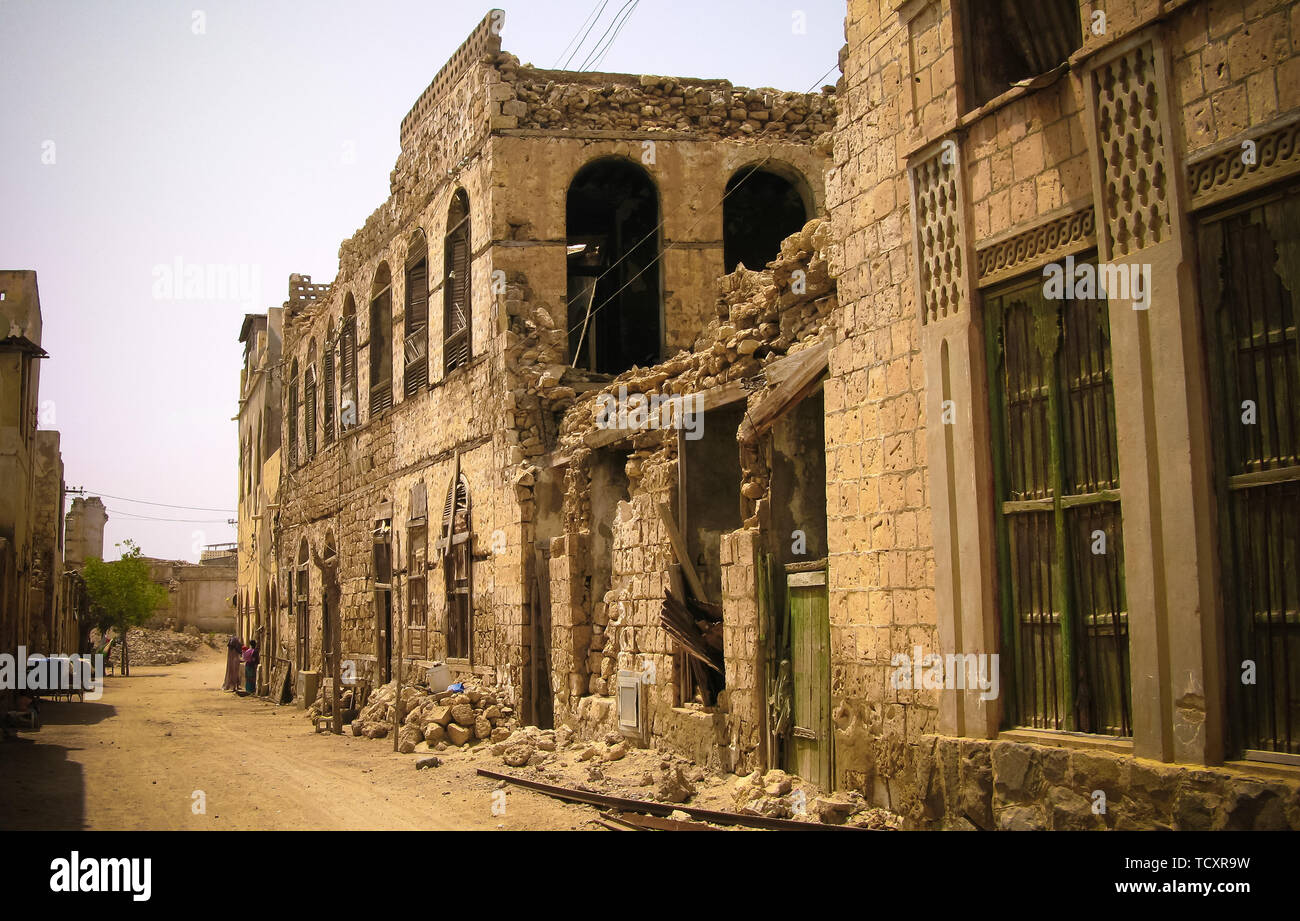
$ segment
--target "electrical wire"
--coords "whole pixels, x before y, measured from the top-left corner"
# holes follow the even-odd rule
[[[580,71],[586,71],[590,62],[594,59],[595,51],[601,47],[611,30],[619,19],[629,8],[634,6],[638,0],[626,0],[625,4],[618,12],[607,27],[605,31],[597,41],[591,52],[589,52],[578,69]]]
[[[633,0],[632,6],[619,24],[610,38],[591,65],[590,70],[595,71],[599,68],[620,33],[639,4],[639,0]]]
[[[561,52],[552,69],[561,68],[561,60],[563,60],[563,69],[567,69],[569,64],[585,42],[596,22],[608,4],[609,0],[597,0],[597,5],[593,8],[594,15],[589,14],[588,18],[577,31],[574,36]],[[573,41],[582,35],[576,46],[573,46]],[[569,52],[568,58],[565,60],[565,52]]]
[[[132,520],[166,522],[216,524],[230,524],[229,519],[202,519],[174,518],[138,515],[128,511],[110,508],[105,510],[113,515],[124,517]]]
[[[236,510],[222,508],[176,505],[119,496],[93,490],[85,489],[85,494],[89,496],[109,498],[140,504],[190,511],[204,511],[221,512],[231,514],[236,514]]]

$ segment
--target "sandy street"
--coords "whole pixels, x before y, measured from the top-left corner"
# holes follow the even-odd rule
[[[520,788],[508,788],[504,816],[492,815],[493,781],[475,777],[474,768],[483,762],[452,752],[438,768],[415,771],[416,755],[395,755],[390,741],[314,734],[301,707],[276,707],[260,699],[241,698],[220,690],[225,653],[203,647],[197,660],[179,665],[135,667],[131,678],[109,677],[100,701],[45,703],[43,729],[19,734],[22,741],[0,743],[0,770],[9,782],[0,785],[0,828],[122,830],[159,829],[413,829],[591,829],[595,809],[563,803]],[[206,812],[195,813],[196,790],[206,795]]]

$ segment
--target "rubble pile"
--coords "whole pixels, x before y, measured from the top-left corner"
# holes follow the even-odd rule
[[[901,817],[883,809],[871,807],[857,791],[831,796],[823,795],[801,778],[781,770],[771,770],[764,774],[757,771],[737,778],[733,786],[733,810],[741,814],[838,825],[850,825],[874,829],[892,829],[900,827]]]
[[[130,628],[127,633],[127,642],[130,664],[136,666],[172,665],[190,661],[195,657],[200,647],[205,646],[205,638],[196,632],[179,632],[141,628]],[[111,659],[120,670],[122,664],[122,643],[114,643]]]
[[[405,714],[400,728],[395,725],[397,700],[395,684],[391,682],[376,689],[365,706],[351,724],[353,735],[373,739],[386,737],[395,730],[399,732],[398,751],[405,753],[415,752],[422,742],[428,750],[442,751],[453,746],[466,746],[481,742],[499,742],[505,740],[520,725],[512,701],[501,689],[479,687],[466,683],[461,691],[448,690],[435,692],[423,687],[406,687],[402,689],[402,701]]]
[[[600,390],[584,395],[584,411],[575,411],[565,416],[562,436],[573,449],[584,434],[597,428],[601,394],[616,396],[622,386],[629,393],[673,395],[693,393],[732,381],[757,378],[766,364],[811,346],[826,335],[837,300],[828,262],[831,233],[828,220],[817,217],[783,242],[780,255],[761,272],[742,267],[721,278],[717,314],[697,338],[692,351],[683,351],[650,369],[635,367],[621,374]]]
[[[531,726],[519,728],[488,748],[489,755],[499,758],[508,767],[520,768],[533,767],[554,782],[574,782],[574,774],[582,779],[575,785],[590,791],[599,790],[637,799],[648,799],[675,804],[686,803],[699,792],[698,786],[706,776],[704,769],[678,756],[652,750],[632,748],[618,732],[607,732],[601,741],[579,741],[571,727],[563,725],[552,731]]]
[[[519,65],[518,57],[503,51],[496,62],[505,84],[514,88],[514,99],[501,92],[494,124],[503,127],[542,129],[554,126],[603,130],[674,130],[698,132],[714,137],[762,134],[809,140],[831,131],[836,119],[836,97],[831,93],[809,94],[771,89],[736,87],[724,80],[690,80],[654,75],[592,75],[587,78],[564,72],[563,82],[555,80],[557,73]]]

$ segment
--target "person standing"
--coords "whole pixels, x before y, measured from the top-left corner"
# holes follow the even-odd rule
[[[245,672],[245,690],[248,695],[255,695],[257,667],[260,659],[257,640],[253,639],[243,653],[243,660]]]
[[[239,638],[232,634],[229,638],[227,644],[227,653],[225,675],[222,690],[229,691],[237,691],[240,683],[240,668],[242,644]]]

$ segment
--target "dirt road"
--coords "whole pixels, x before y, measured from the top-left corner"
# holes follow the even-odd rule
[[[596,809],[559,802],[528,790],[507,787],[503,815],[493,815],[495,782],[474,776],[475,760],[455,751],[443,757],[442,767],[415,771],[415,755],[395,755],[390,741],[315,734],[301,709],[220,691],[225,653],[203,647],[200,659],[179,665],[135,668],[130,678],[109,677],[100,701],[46,703],[42,730],[20,733],[21,742],[0,742],[0,829],[225,829],[592,829]]]

